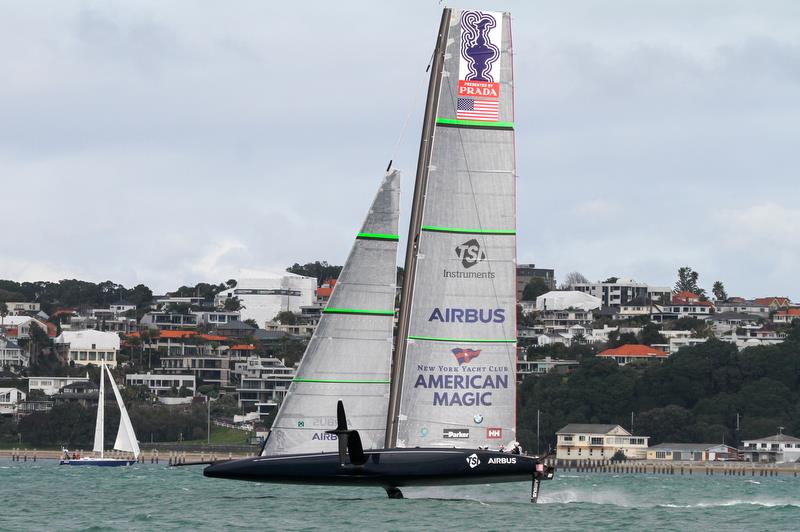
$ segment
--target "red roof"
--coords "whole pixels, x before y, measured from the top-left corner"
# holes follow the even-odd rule
[[[189,330],[164,330],[159,331],[158,338],[177,339],[183,339],[195,337],[208,341],[227,341],[228,337],[204,334],[199,334],[195,331]],[[135,332],[128,335],[130,337],[137,338],[141,337],[141,333]]]
[[[247,350],[249,351],[254,350],[257,348],[253,345],[249,344],[238,344],[230,347],[231,350]]]
[[[699,295],[688,291],[682,291],[677,293],[672,296],[672,302],[675,303],[692,302],[699,301],[700,297]]]
[[[227,337],[218,335],[200,334],[201,335],[197,335],[202,339],[209,341],[227,341],[230,339]]]
[[[776,316],[796,316],[800,317],[800,308],[791,308],[785,311],[780,311],[776,313]]]
[[[769,306],[774,304],[778,306],[787,306],[791,303],[788,297],[764,297],[762,298],[757,298],[753,301],[757,304],[765,305]]]
[[[317,297],[319,297],[324,298],[322,297],[328,298],[331,296],[333,289],[332,287],[327,287],[323,286],[318,288],[317,289]]]
[[[617,356],[632,357],[652,357],[665,358],[669,356],[668,354],[658,349],[646,345],[638,344],[627,344],[616,348],[604,350],[596,356],[613,357]]]

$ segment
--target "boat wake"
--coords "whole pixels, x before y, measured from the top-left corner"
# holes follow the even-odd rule
[[[795,507],[800,508],[800,501],[778,500],[780,499],[770,500],[743,500],[735,499],[734,500],[711,502],[705,503],[704,502],[684,505],[676,504],[664,504],[658,505],[655,507],[688,509],[693,508],[705,508],[726,507],[739,506],[776,507]]]

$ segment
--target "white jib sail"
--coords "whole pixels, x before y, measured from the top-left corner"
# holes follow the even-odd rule
[[[396,285],[396,255],[398,240],[399,196],[400,173],[394,170],[385,177],[353,246],[292,383],[280,407],[263,451],[263,455],[322,452],[336,452],[338,448],[336,437],[325,432],[337,426],[336,411],[337,400],[342,400],[346,409],[348,426],[359,431],[365,449],[383,448],[384,444],[389,387]]]
[[[120,423],[115,442],[114,449],[133,453],[135,458],[138,458],[140,451],[137,439],[129,417],[118,388],[108,368],[104,365],[108,375],[120,412]]]
[[[102,458],[104,450],[104,404],[105,400],[104,381],[105,377],[102,368],[105,366],[101,364],[100,380],[99,385],[98,405],[93,450],[95,452],[99,452]]]

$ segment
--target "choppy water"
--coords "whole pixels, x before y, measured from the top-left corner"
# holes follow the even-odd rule
[[[308,530],[319,529],[402,530],[460,529],[517,530],[540,528],[563,530],[793,530],[800,528],[800,477],[728,477],[588,474],[558,473],[556,480],[543,483],[540,504],[528,503],[529,483],[483,486],[404,489],[406,500],[388,500],[381,489],[305,487],[246,483],[202,477],[200,466],[171,469],[163,465],[143,465],[121,468],[65,467],[50,461],[18,463],[0,459],[0,530],[202,530],[255,529]]]

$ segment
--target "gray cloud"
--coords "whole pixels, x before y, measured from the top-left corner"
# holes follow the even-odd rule
[[[178,284],[226,279],[242,268],[276,270],[292,262],[322,258],[341,263],[390,156],[405,172],[406,207],[412,184],[428,60],[441,7],[435,2],[386,4],[316,2],[302,8],[255,1],[226,6],[211,3],[153,2],[54,2],[46,8],[20,3],[0,3],[0,47],[11,52],[0,55],[0,171],[5,217],[15,227],[0,255],[0,278],[20,279],[78,277],[148,283],[162,291]],[[629,0],[603,5],[592,2],[486,2],[487,9],[512,9],[516,49],[520,258],[564,273],[577,269],[592,279],[621,274],[653,283],[671,284],[678,265],[692,264],[707,286],[719,278],[737,295],[786,294],[800,299],[790,275],[800,267],[793,231],[800,195],[796,183],[800,74],[800,9],[795,2],[640,2]],[[400,149],[393,150],[406,116],[411,118]]]

